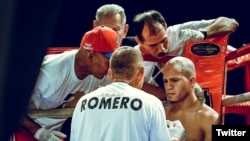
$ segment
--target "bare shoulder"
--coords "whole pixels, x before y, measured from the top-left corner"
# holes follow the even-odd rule
[[[202,107],[203,110],[202,111],[200,114],[201,118],[206,122],[203,123],[210,124],[220,124],[221,122],[219,113],[218,113],[212,108],[205,104],[203,104]]]

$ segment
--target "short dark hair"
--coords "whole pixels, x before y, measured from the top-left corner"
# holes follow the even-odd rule
[[[164,26],[163,27],[167,28],[167,24],[164,17],[163,16],[159,11],[154,10],[150,10],[145,12],[137,14],[133,19],[132,26],[132,28],[136,36],[142,41],[144,41],[144,39],[142,35],[142,30],[145,24],[147,24],[150,30],[151,35],[152,34],[156,34],[156,30],[155,26],[156,24],[154,23],[159,23]]]
[[[110,59],[110,69],[111,69],[113,73],[113,77],[122,77],[125,79],[129,80],[133,78],[136,73],[137,69],[144,66],[142,57],[140,51],[130,46],[121,46],[114,51]]]

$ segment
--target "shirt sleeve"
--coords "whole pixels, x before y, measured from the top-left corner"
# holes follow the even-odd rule
[[[39,74],[38,78],[31,96],[30,105],[34,105],[35,107],[33,108],[38,109],[47,109],[46,102],[45,104],[46,99],[51,99],[50,96],[50,95],[54,93],[54,89],[53,86],[52,86],[48,75],[46,75],[46,72],[41,69],[40,73]]]
[[[192,29],[197,30],[201,28],[204,28],[212,24],[215,20],[216,19],[209,19],[211,20],[207,20],[193,21],[185,22],[183,23],[174,25],[169,27],[170,28],[174,31],[178,32],[179,30],[188,29]]]

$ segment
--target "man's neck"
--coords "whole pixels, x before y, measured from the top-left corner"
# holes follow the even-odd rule
[[[173,108],[175,110],[190,111],[188,110],[196,109],[197,105],[199,107],[202,102],[196,98],[195,94],[193,98],[193,96],[190,96],[182,101],[181,101],[174,103],[170,103],[171,109]]]

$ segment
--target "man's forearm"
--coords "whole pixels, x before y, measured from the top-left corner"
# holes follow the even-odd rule
[[[158,87],[154,85],[150,84],[144,82],[142,89],[144,91],[155,96],[161,100],[166,100],[166,96],[164,88]]]
[[[22,128],[23,128],[32,134],[35,134],[36,131],[42,127],[34,121],[27,115],[26,115],[22,117],[20,124]]]
[[[228,34],[234,32],[238,29],[239,25],[237,21],[234,19],[226,17],[220,17],[218,18],[210,25],[204,28],[207,32],[207,37],[211,37],[224,34]]]

